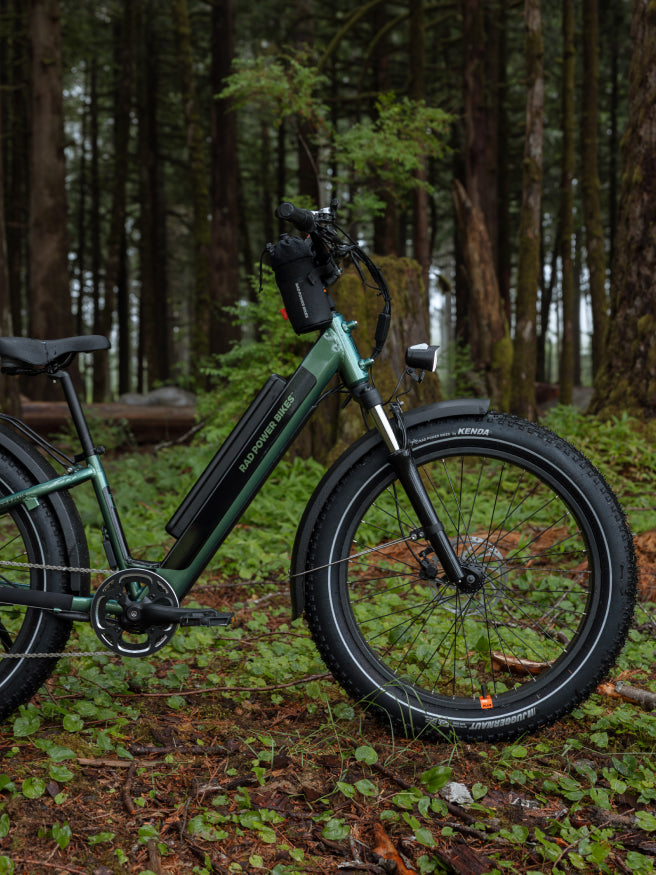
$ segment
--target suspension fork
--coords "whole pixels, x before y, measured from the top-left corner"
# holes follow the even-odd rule
[[[354,388],[353,394],[367,413],[369,414],[389,451],[389,459],[420,522],[424,537],[428,540],[451,583],[456,584],[468,580],[468,572],[463,569],[431,501],[423,481],[420,476],[410,448],[401,445],[389,419],[385,413],[380,395],[377,389],[367,383]]]

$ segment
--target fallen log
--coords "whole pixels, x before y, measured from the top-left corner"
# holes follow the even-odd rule
[[[196,408],[192,406],[141,405],[114,403],[85,404],[85,411],[88,416],[93,437],[93,420],[97,419],[114,424],[125,422],[136,443],[141,444],[158,443],[162,441],[173,440],[183,435],[193,427],[196,419]],[[24,401],[22,404],[22,420],[40,434],[49,437],[62,430],[70,419],[68,408],[65,402]]]

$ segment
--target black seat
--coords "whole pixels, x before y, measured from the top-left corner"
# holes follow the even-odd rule
[[[91,352],[110,348],[110,342],[106,337],[98,335],[86,335],[50,340],[16,337],[0,337],[0,357],[3,373],[37,373],[45,371],[53,372],[70,364],[77,353],[84,352]]]

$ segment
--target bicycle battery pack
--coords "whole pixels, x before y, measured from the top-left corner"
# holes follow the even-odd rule
[[[300,335],[325,328],[331,324],[333,316],[333,302],[325,291],[322,270],[317,263],[311,239],[283,234],[276,244],[271,244],[267,247],[278,287],[280,291],[288,318],[296,334]]]
[[[256,447],[273,416],[279,408],[289,381],[274,373],[269,378],[250,406],[245,412],[227,439],[213,458],[166,525],[166,531],[175,538],[179,538],[205,506],[214,502],[218,495],[230,489],[229,479],[235,464],[244,453],[246,448]]]

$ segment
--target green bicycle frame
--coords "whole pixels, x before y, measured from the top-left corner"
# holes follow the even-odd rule
[[[187,594],[309,417],[331,379],[337,372],[349,390],[368,382],[371,359],[362,359],[352,338],[352,331],[356,323],[347,321],[339,314],[335,314],[331,326],[322,333],[289,380],[278,379],[281,391],[269,415],[258,430],[254,442],[240,446],[241,435],[238,424],[228,437],[219,452],[228,458],[221,470],[221,488],[216,490],[218,474],[208,470],[204,491],[181,516],[184,524],[175,533],[176,540],[161,562],[146,562],[131,558],[119,517],[99,455],[95,448],[86,453],[85,463],[70,469],[68,473],[0,499],[0,514],[21,503],[29,510],[38,505],[39,499],[57,491],[70,489],[82,483],[91,481],[102,516],[106,535],[105,546],[111,565],[120,570],[132,567],[155,569],[172,587],[180,601]],[[89,612],[93,597],[73,597],[72,611]],[[87,428],[85,444],[92,447]]]

